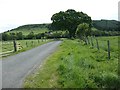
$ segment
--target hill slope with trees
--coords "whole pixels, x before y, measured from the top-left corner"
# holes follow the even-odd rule
[[[20,30],[24,29],[29,30],[36,28],[48,28],[49,24],[29,24],[27,25],[23,25],[18,27],[14,29],[9,30],[11,31]]]
[[[2,35],[2,40],[6,41],[7,40],[18,39],[16,40],[31,39],[40,39],[40,38],[45,36],[45,38],[69,38],[69,36],[75,36],[75,32],[77,29],[77,25],[79,25],[80,22],[81,24],[81,20],[82,19],[78,20],[76,18],[82,17],[85,18],[85,16],[89,18],[90,18],[88,15],[82,12],[79,12],[79,13],[73,10],[74,11],[70,10],[69,10],[65,12],[60,12],[53,15],[51,19],[53,22],[54,23],[38,24],[33,24],[23,25],[13,29],[7,31],[3,33],[1,33]],[[91,18],[90,20],[85,19],[83,20],[87,20],[86,22],[90,21],[91,23],[92,28],[91,29],[91,34],[95,36],[119,36],[120,34],[120,22],[115,20],[92,20],[91,22]],[[61,19],[61,23],[58,19],[60,18]],[[66,14],[66,12],[70,12],[70,13],[68,14]],[[55,20],[57,21],[58,20],[59,22],[56,23]],[[74,26],[74,28],[75,29],[71,30],[73,27]],[[74,17],[70,17],[70,15],[72,16],[73,15]],[[73,14],[69,14],[72,12]],[[55,26],[57,26],[57,30],[56,28]],[[75,13],[77,14],[74,15],[74,14]],[[77,23],[76,23],[76,19],[77,21]],[[74,21],[74,23],[73,22],[70,21]],[[65,24],[68,23],[68,25]],[[66,17],[63,16],[65,15]],[[70,24],[70,29],[69,27]],[[72,25],[74,24],[76,25]],[[81,16],[82,15],[84,16]],[[69,19],[71,20],[68,20]]]
[[[93,27],[94,27],[100,30],[109,31],[120,31],[120,22],[115,20],[93,20]]]

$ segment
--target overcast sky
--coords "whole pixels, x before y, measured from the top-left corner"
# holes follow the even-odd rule
[[[68,9],[73,9],[77,11],[83,11],[83,12],[88,14],[94,20],[106,19],[111,20],[118,20],[118,1],[120,0],[0,0],[0,32],[1,32],[17,27],[21,25],[30,24],[51,23],[51,16],[55,13],[59,12],[60,11],[66,11]]]

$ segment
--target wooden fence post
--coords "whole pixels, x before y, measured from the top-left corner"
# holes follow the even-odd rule
[[[99,44],[97,39],[96,38],[97,48],[99,51]]]
[[[108,59],[110,59],[110,43],[108,39],[107,43],[108,47]]]
[[[18,51],[17,50],[17,47],[16,42],[17,41],[13,40],[14,52]]]
[[[27,41],[26,43],[26,47],[28,47]]]
[[[33,45],[33,41],[31,41],[32,47]]]

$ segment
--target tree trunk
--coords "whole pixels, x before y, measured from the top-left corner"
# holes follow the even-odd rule
[[[69,32],[69,36],[70,40],[72,37],[75,38],[75,31],[77,30],[68,30]]]

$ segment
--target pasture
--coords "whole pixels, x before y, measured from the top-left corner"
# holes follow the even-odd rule
[[[11,53],[10,54],[22,52],[33,48],[46,43],[51,41],[53,40],[47,39],[35,39],[31,40],[16,40],[16,42],[17,52],[14,52],[14,48],[13,41],[4,41],[0,42],[2,46],[2,49],[0,53],[10,52],[11,50]]]
[[[118,76],[118,37],[116,36],[114,37],[101,37],[93,38],[94,46],[93,48],[91,45],[92,44],[87,45],[83,45],[85,44],[80,40],[76,39],[74,40],[64,39],[62,44],[59,47],[56,53],[55,53],[49,57],[48,58],[44,63],[42,67],[34,74],[33,74],[26,78],[24,85],[25,88],[120,88],[120,80]],[[111,59],[108,59],[107,44],[107,40],[110,40]],[[100,50],[99,51],[96,47],[96,38],[98,41]]]

